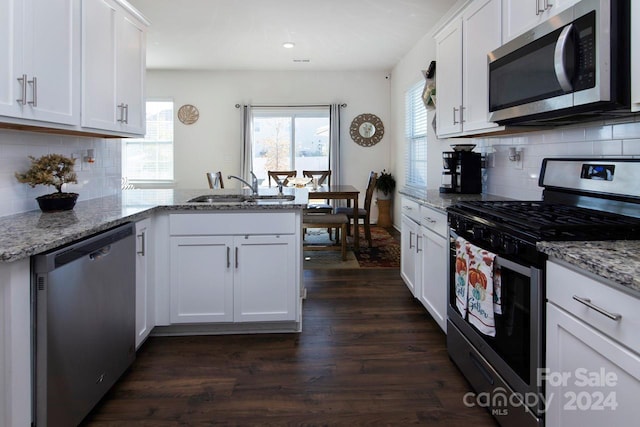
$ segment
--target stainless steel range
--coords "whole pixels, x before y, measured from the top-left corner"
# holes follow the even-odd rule
[[[471,384],[475,392],[465,396],[465,404],[486,406],[502,426],[544,426],[544,386],[538,379],[538,370],[544,367],[545,293],[545,255],[535,250],[538,241],[566,241],[640,239],[640,159],[544,159],[538,184],[544,188],[542,201],[481,201],[461,202],[448,209],[451,251],[449,259],[450,266],[447,343],[450,356]]]

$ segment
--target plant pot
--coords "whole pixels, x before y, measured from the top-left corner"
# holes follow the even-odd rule
[[[74,208],[76,201],[78,197],[78,193],[66,193],[53,193],[37,197],[36,199],[39,205],[40,209],[44,212],[66,211]]]

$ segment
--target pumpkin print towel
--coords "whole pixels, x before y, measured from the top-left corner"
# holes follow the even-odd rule
[[[455,288],[456,306],[463,319],[467,316],[468,291],[467,272],[468,258],[467,245],[470,245],[463,237],[457,237],[455,245],[456,245],[455,274],[454,281],[455,279]]]
[[[484,334],[494,337],[496,333],[495,329],[494,306],[494,266],[495,254],[480,248],[468,242],[463,238],[457,237],[456,244],[455,282],[456,305],[463,318],[468,317],[468,321]]]

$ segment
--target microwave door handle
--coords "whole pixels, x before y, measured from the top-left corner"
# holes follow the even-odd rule
[[[555,73],[561,88],[566,92],[571,92],[573,89],[571,82],[571,78],[568,74],[565,65],[564,60],[568,44],[571,40],[571,35],[573,28],[573,24],[569,24],[561,32],[556,43],[554,55],[554,63]]]

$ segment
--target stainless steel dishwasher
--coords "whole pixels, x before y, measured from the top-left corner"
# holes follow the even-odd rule
[[[34,331],[34,411],[35,425],[39,427],[75,426],[79,424],[135,359],[135,237],[134,224],[129,223],[41,255],[34,256],[32,260],[33,281],[32,288],[32,307]]]

